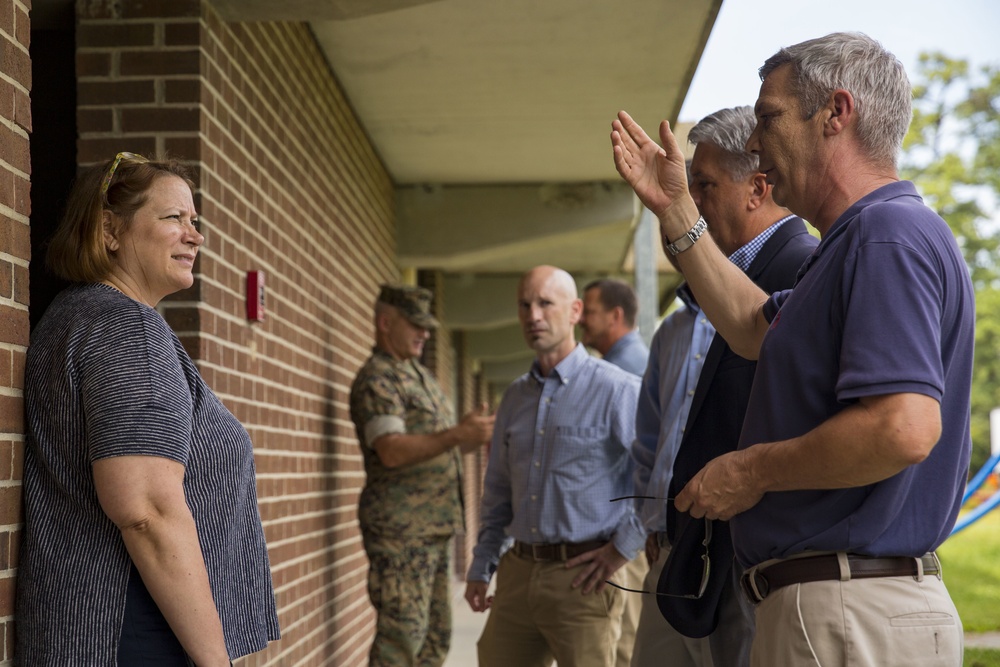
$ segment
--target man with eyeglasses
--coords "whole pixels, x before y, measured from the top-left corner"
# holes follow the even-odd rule
[[[539,266],[524,275],[518,287],[518,315],[526,342],[537,353],[531,369],[508,387],[499,406],[484,483],[480,532],[467,578],[466,599],[475,612],[491,610],[477,647],[480,667],[504,667],[557,664],[578,667],[607,667],[614,663],[625,593],[605,583],[640,550],[645,535],[631,504],[608,500],[632,493],[632,464],[629,451],[634,439],[634,415],[639,386],[638,377],[591,355],[573,337],[582,309],[575,282],[567,272],[552,266]],[[495,571],[498,580],[494,598],[487,597],[487,587]],[[507,536],[514,538],[513,546],[500,557]]]
[[[736,449],[756,364],[735,354],[702,314],[687,283],[677,291],[683,305],[662,324],[653,340],[649,367],[644,378],[637,414],[637,440],[632,452],[636,462],[636,494],[671,499],[712,458]],[[738,579],[743,569],[733,567],[733,548],[726,521],[705,522],[677,512],[671,502],[649,499],[642,501],[641,515],[648,530],[647,553],[652,565],[645,590],[667,593],[684,594],[683,590],[669,590],[687,582],[698,586],[697,598],[646,595],[632,664],[636,667],[660,666],[667,656],[673,665],[736,667],[748,664],[753,630],[752,612],[740,593]],[[756,121],[751,107],[721,109],[698,122],[687,137],[696,147],[690,167],[690,192],[719,249],[766,292],[791,287],[798,270],[818,243],[808,234],[803,221],[775,203],[756,156],[743,150]]]
[[[801,269],[794,288],[768,296],[727,260],[703,229],[695,202],[687,192],[683,159],[666,122],[660,128],[661,148],[623,111],[613,123],[612,142],[616,168],[660,221],[661,232],[705,312],[736,353],[759,360],[738,450],[713,459],[679,492],[674,505],[696,517],[729,519],[747,596],[756,604],[751,665],[952,666],[962,664],[962,622],[944,584],[934,550],[947,538],[961,507],[971,449],[969,423],[975,303],[967,266],[948,225],[921,200],[912,183],[899,180],[895,160],[911,119],[911,88],[902,64],[876,41],[861,33],[836,33],[781,49],[760,70],[762,83],[755,109],[757,123],[746,148],[757,154],[776,201],[807,219],[822,233],[818,248]]]

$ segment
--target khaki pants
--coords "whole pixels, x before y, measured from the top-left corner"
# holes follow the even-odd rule
[[[927,575],[920,582],[913,577],[894,577],[814,582],[785,586],[771,593],[756,608],[756,631],[751,654],[751,667],[961,667],[963,651],[963,631],[957,611],[941,579],[935,575]]]
[[[621,618],[625,593],[607,585],[601,593],[582,594],[579,588],[573,589],[570,584],[581,569],[567,569],[564,562],[536,561],[507,552],[501,559],[496,575],[496,591],[482,635],[477,645],[480,667],[549,667],[555,659],[560,667],[608,667],[614,664],[614,654],[621,630]],[[615,582],[620,584],[620,577],[616,574]]]
[[[377,613],[376,633],[371,647],[369,661],[370,667],[440,667],[444,662],[450,646],[451,630],[451,537],[436,537],[405,539],[390,539],[365,535],[364,543],[370,562],[368,583],[370,599]]]
[[[642,608],[635,640],[635,648],[632,658],[631,667],[713,667],[709,638],[689,638],[682,635],[669,624],[660,613],[655,595],[630,594],[642,599]],[[642,589],[655,592],[660,575],[670,553],[670,546],[664,541],[657,560],[650,568]]]
[[[621,636],[617,645],[615,667],[630,667],[636,639],[636,634],[643,603],[641,594],[631,593],[624,593],[625,602],[621,625],[622,625]],[[622,584],[628,588],[639,590],[643,587],[646,575],[649,571],[649,566],[643,550],[640,551],[637,557],[622,567],[619,572]]]

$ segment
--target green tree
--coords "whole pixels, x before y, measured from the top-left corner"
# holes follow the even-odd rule
[[[939,52],[921,54],[914,89],[914,115],[904,146],[900,174],[915,183],[928,204],[946,220],[954,233],[970,270],[976,292],[977,313],[976,352],[972,392],[973,471],[978,470],[989,455],[989,411],[1000,405],[1000,268],[997,257],[1000,234],[1000,65],[993,64],[973,70],[967,61],[950,58]]]

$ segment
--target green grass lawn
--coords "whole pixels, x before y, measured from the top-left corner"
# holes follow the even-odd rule
[[[1000,511],[994,510],[970,526],[946,541],[938,551],[942,563],[945,581],[959,611],[966,632],[1000,631]]]
[[[1000,632],[1000,510],[994,510],[970,526],[946,541],[938,551],[943,567],[945,582],[957,607],[966,632]],[[968,648],[965,652],[964,667],[1000,667],[1000,650],[992,649]]]
[[[993,649],[971,648],[966,648],[964,656],[963,667],[1000,667],[1000,650]]]

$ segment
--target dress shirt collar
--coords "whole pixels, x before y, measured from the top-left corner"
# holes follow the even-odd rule
[[[561,384],[567,384],[571,378],[582,366],[591,357],[582,344],[578,342],[572,352],[568,355],[553,368],[552,373],[552,377],[559,380]],[[530,373],[535,380],[540,384],[544,384],[546,376],[542,374],[540,365],[537,358],[532,362]]]
[[[683,303],[686,308],[693,313],[697,313],[700,312],[700,308],[690,288],[686,282],[682,282],[680,286],[676,289],[676,295]]]
[[[735,251],[729,258],[732,263],[739,267],[742,271],[747,272],[759,252],[767,241],[780,227],[780,226],[794,217],[794,215],[789,215],[776,222],[763,231],[753,239]]]
[[[375,346],[372,348],[373,356],[380,357],[392,364],[394,366],[408,366],[412,368],[416,367],[414,363],[417,358],[413,358],[402,360],[398,359],[384,349]]]
[[[634,329],[619,338],[603,356],[605,358],[609,357],[616,351],[626,347],[636,341],[639,341],[640,336],[638,330]]]

